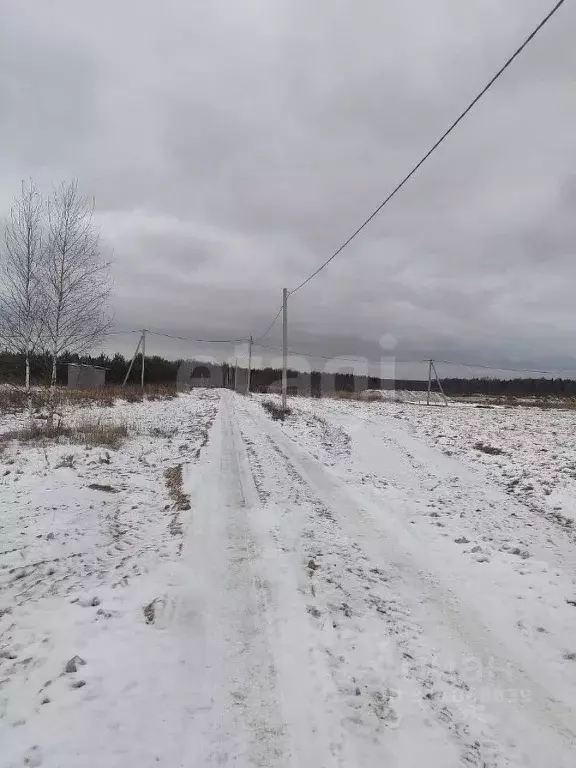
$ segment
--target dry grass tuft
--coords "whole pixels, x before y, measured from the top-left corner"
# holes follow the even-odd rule
[[[114,449],[118,449],[124,440],[128,435],[128,427],[124,424],[120,424],[104,422],[95,422],[87,420],[75,426],[72,432],[72,442],[82,443],[88,446],[93,447],[100,446]]]
[[[2,386],[0,389],[0,413],[13,413],[21,411],[27,406],[27,398],[25,389],[8,386]]]
[[[383,400],[382,396],[379,392],[371,391],[366,391],[357,393],[357,399],[364,402],[382,402]]]
[[[347,391],[335,391],[329,395],[334,399],[343,400],[349,400],[354,398],[355,393]]]
[[[287,415],[291,415],[291,409],[287,407],[288,408],[283,408],[282,406],[275,403],[272,401],[266,400],[262,402],[262,406],[265,410],[269,412],[273,420],[277,420],[284,421]]]
[[[182,464],[165,469],[165,479],[169,495],[177,509],[181,511],[186,511],[190,509],[190,500],[188,495],[183,492],[183,471]]]
[[[68,468],[73,469],[75,466],[75,456],[72,454],[68,454],[70,455],[63,456],[60,460],[55,466],[56,469],[61,468]]]
[[[37,442],[45,440],[64,441],[74,444],[81,444],[91,447],[100,446],[115,449],[119,448],[124,438],[128,437],[128,430],[127,425],[86,420],[74,426],[68,426],[60,422],[56,424],[51,424],[47,421],[33,421],[24,428],[7,432],[0,434],[0,441],[5,442],[16,440],[22,442]]]
[[[50,390],[46,388],[38,388],[32,389],[27,393],[24,387],[12,386],[0,386],[0,413],[18,413],[23,411],[30,406],[33,411],[40,411],[45,408],[50,404]],[[52,393],[53,397],[52,402],[57,405],[60,403],[59,389]]]
[[[47,422],[33,421],[26,426],[20,429],[12,430],[5,432],[0,435],[0,440],[6,442],[17,440],[21,442],[38,441],[45,439],[58,440],[62,438],[69,438],[72,433],[72,429],[60,423],[54,424],[50,424]]]
[[[147,624],[154,624],[155,620],[155,611],[156,599],[142,608],[145,620]]]
[[[153,384],[145,386],[144,393],[139,385],[108,385],[103,387],[90,389],[68,389],[64,388],[58,390],[63,403],[81,405],[113,406],[116,401],[120,400],[131,403],[141,402],[145,399],[151,401],[172,399],[177,396],[176,384]]]
[[[0,413],[18,413],[28,408],[29,400],[33,411],[39,412],[45,409],[59,409],[66,405],[77,406],[86,406],[97,405],[103,407],[110,407],[120,400],[132,403],[141,402],[145,399],[151,401],[172,399],[177,396],[176,384],[152,384],[146,386],[143,394],[141,387],[137,385],[128,385],[124,387],[117,385],[111,385],[89,389],[69,389],[65,387],[58,387],[53,390],[46,388],[34,388],[28,396],[24,388],[15,386],[0,386]]]
[[[174,505],[169,527],[170,534],[174,536],[182,536],[183,530],[179,512],[190,510],[190,498],[183,490],[183,473],[182,464],[165,469],[165,480],[169,495]]]
[[[108,484],[92,483],[87,486],[89,489],[96,490],[103,492],[112,493],[119,493],[120,491],[112,486]]]
[[[505,453],[503,449],[481,442],[477,442],[474,446],[475,449],[489,455],[501,455]]]
[[[336,391],[330,396],[336,399],[347,400],[352,400],[366,402],[382,402],[383,399],[381,393],[374,391],[361,391],[357,392],[345,391]]]

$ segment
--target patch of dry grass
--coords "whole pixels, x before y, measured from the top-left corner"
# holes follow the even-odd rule
[[[23,411],[30,405],[34,411],[38,411],[47,406],[49,401],[48,395],[49,389],[32,389],[27,393],[24,387],[14,386],[2,386],[0,389],[0,413],[8,413],[15,414]],[[57,401],[57,396],[54,400]]]
[[[180,516],[180,512],[190,510],[190,497],[183,490],[183,472],[182,463],[173,467],[170,467],[165,470],[165,479],[168,493],[173,503],[172,513],[169,525],[169,531],[172,536],[183,536],[183,529]],[[179,551],[182,552],[182,542]]]
[[[0,413],[14,413],[23,410],[27,404],[27,397],[24,389],[10,386],[4,386],[0,388]]]
[[[169,495],[177,509],[181,511],[186,511],[190,509],[190,500],[188,495],[183,492],[183,468],[181,464],[165,469],[165,479]]]
[[[177,395],[176,384],[153,384],[145,386],[144,393],[139,385],[109,385],[102,387],[90,389],[60,389],[59,391],[63,404],[113,406],[116,401],[121,400],[131,403],[141,402],[145,399],[153,401],[157,400],[174,399]]]
[[[33,442],[45,439],[56,440],[63,438],[70,438],[73,429],[60,423],[55,424],[51,424],[41,421],[32,421],[27,425],[19,429],[12,430],[4,432],[0,435],[0,440],[7,442],[14,440],[22,442]]]
[[[364,402],[382,402],[383,400],[382,396],[379,392],[371,391],[366,391],[357,393],[357,399]]]
[[[284,421],[287,415],[291,415],[291,408],[284,408],[280,405],[268,400],[262,401],[262,406],[271,416],[273,420],[277,420]]]
[[[353,400],[365,402],[382,402],[382,397],[380,393],[375,391],[360,391],[356,392],[346,391],[336,391],[330,396],[336,399],[347,400]]]
[[[156,384],[146,385],[143,393],[141,387],[137,385],[128,385],[124,387],[117,385],[111,385],[89,389],[69,389],[65,387],[58,387],[53,390],[46,388],[33,388],[28,396],[23,387],[11,386],[4,386],[0,388],[0,413],[18,413],[28,408],[29,399],[33,412],[40,412],[46,409],[59,409],[66,405],[77,406],[86,406],[97,405],[103,407],[109,407],[119,400],[133,403],[142,402],[144,398],[152,401],[170,399],[177,397],[177,389],[175,384]]]
[[[47,440],[53,440],[57,442],[66,442],[74,444],[80,444],[92,447],[100,446],[115,449],[119,448],[124,438],[128,437],[128,429],[126,425],[106,422],[85,420],[73,426],[69,426],[62,423],[51,424],[47,421],[32,421],[25,427],[0,434],[0,440],[4,443],[14,440],[22,442],[37,442]]]
[[[128,427],[124,424],[86,420],[75,426],[72,431],[72,442],[81,443],[91,447],[101,446],[114,449],[118,449],[124,440],[128,435]]]
[[[502,455],[506,452],[498,447],[483,443],[484,442],[477,442],[474,446],[475,449],[489,455]]]
[[[93,483],[86,486],[90,489],[108,493],[119,493],[120,491],[112,486],[108,484]]]

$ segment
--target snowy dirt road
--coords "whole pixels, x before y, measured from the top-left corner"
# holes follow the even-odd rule
[[[194,514],[184,555],[197,573],[195,589],[175,602],[173,613],[181,632],[207,641],[197,652],[193,678],[202,681],[187,740],[191,764],[282,766],[508,766],[575,765],[576,666],[570,652],[576,629],[576,611],[564,598],[574,590],[571,541],[549,543],[549,530],[530,531],[532,545],[545,560],[516,555],[515,540],[531,527],[520,516],[520,507],[486,480],[390,424],[384,434],[369,422],[361,425],[336,411],[320,420],[304,407],[282,426],[271,421],[258,402],[224,392],[205,462],[192,495]],[[428,513],[440,485],[445,502],[475,514],[471,523],[459,515],[449,536]],[[476,544],[484,516],[491,543]]]
[[[48,766],[222,766],[286,768],[438,768],[573,767],[576,761],[576,605],[573,533],[501,488],[484,466],[474,466],[464,452],[447,453],[398,417],[396,406],[362,407],[330,401],[294,400],[292,414],[284,423],[273,422],[257,397],[245,398],[223,390],[204,449],[185,471],[184,491],[190,496],[190,515],[183,518],[183,550],[146,579],[156,592],[153,606],[131,646],[128,626],[119,649],[125,664],[131,647],[140,678],[116,687],[105,709],[83,699],[70,723],[81,736],[69,735],[51,750],[45,747],[44,710],[26,726],[39,751],[26,754]],[[86,650],[87,668],[100,670],[95,638]],[[106,663],[123,680],[118,665]],[[89,727],[98,735],[85,741]]]

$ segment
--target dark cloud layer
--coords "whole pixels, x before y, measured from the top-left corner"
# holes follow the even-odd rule
[[[182,3],[102,2],[92,6],[70,0],[56,0],[46,5],[0,0],[0,82],[2,167],[0,201],[6,211],[22,177],[32,176],[44,187],[76,175],[86,193],[95,195],[104,241],[113,253],[118,328],[148,327],[206,339],[262,332],[276,311],[283,286],[294,287],[345,239],[414,163],[550,8],[549,0],[396,0],[355,3],[350,0],[253,0]],[[576,369],[573,285],[576,274],[576,130],[576,5],[568,3],[424,168],[342,256],[291,300],[291,346],[314,355],[350,355],[379,359],[383,349],[403,360],[434,357],[487,363]],[[158,338],[150,342],[157,353],[187,355],[201,348]],[[125,351],[133,341],[129,337],[113,342]],[[275,328],[269,343],[278,344],[279,332]]]

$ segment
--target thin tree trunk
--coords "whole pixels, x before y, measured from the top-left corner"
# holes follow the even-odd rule
[[[55,388],[56,384],[57,376],[57,366],[56,368],[57,355],[55,351],[52,356],[52,361],[51,384],[51,388]]]
[[[31,420],[32,418],[33,411],[32,406],[32,395],[30,387],[30,353],[28,349],[26,353],[25,364],[25,388],[27,399],[27,406],[29,417]]]
[[[55,389],[56,385],[56,365],[57,355],[55,350],[52,356],[52,364],[51,381],[49,397],[49,404],[48,425],[49,429],[52,429],[54,425],[54,415],[56,399],[55,397],[56,393]]]

